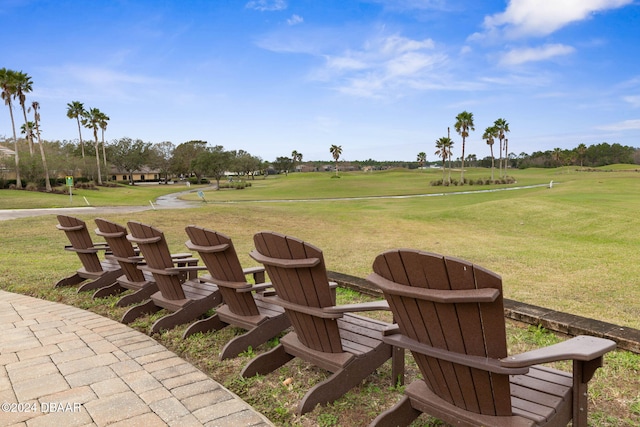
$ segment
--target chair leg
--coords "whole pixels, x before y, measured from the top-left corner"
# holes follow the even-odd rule
[[[414,409],[411,405],[409,397],[404,396],[395,406],[377,416],[369,425],[369,427],[394,427],[407,426],[422,413],[418,410]]]
[[[118,280],[116,279],[122,275],[122,270],[118,269],[108,271],[98,278],[82,285],[78,289],[78,293],[83,291],[96,290],[113,284]]]
[[[379,345],[376,349],[369,352],[366,356],[355,358],[343,368],[337,371],[327,379],[319,383],[310,389],[298,405],[297,413],[301,415],[313,410],[317,404],[323,404],[334,401],[339,398],[352,388],[356,386],[365,378],[372,373],[390,357],[390,347],[385,345]]]
[[[152,326],[150,333],[158,333],[163,329],[171,329],[175,326],[193,321],[202,315],[208,310],[217,306],[222,302],[222,297],[219,291],[216,291],[204,298],[197,300],[193,300],[175,312],[157,320]]]
[[[149,282],[138,290],[130,294],[126,295],[122,297],[117,301],[116,306],[123,307],[134,304],[139,303],[150,298],[150,296],[156,292],[158,292],[158,288],[156,282]]]
[[[182,338],[184,339],[194,334],[199,333],[203,333],[211,331],[217,331],[229,325],[221,321],[218,315],[214,315],[204,319],[200,320],[193,323],[187,328],[183,334]]]
[[[287,316],[283,314],[276,317],[268,319],[263,323],[241,335],[230,340],[223,348],[220,354],[220,360],[231,358],[246,350],[250,347],[254,348],[266,342],[290,326],[290,322]]]
[[[150,300],[142,304],[132,307],[128,310],[125,313],[121,319],[121,322],[125,324],[129,324],[139,317],[148,314],[152,314],[160,310],[162,308],[155,305],[153,301]]]
[[[123,288],[119,283],[115,283],[105,287],[100,288],[93,294],[92,298],[94,299],[98,298],[102,298],[121,293],[127,289]]]
[[[259,374],[264,375],[269,373],[282,366],[295,357],[285,352],[284,345],[280,344],[273,349],[254,358],[245,366],[241,372],[241,377],[248,378]]]
[[[54,288],[69,286],[74,286],[79,284],[86,280],[77,273],[74,274],[60,280],[54,285]]]

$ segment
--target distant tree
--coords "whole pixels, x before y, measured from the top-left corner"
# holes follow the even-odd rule
[[[482,138],[486,141],[487,145],[489,145],[491,153],[491,180],[494,181],[494,168],[495,170],[494,162],[495,156],[494,158],[493,146],[495,142],[495,138],[497,137],[498,133],[497,129],[493,125],[486,128]]]
[[[31,77],[21,71],[15,73],[15,96],[18,100],[22,110],[25,124],[28,122],[27,116],[26,99],[26,94],[32,91],[32,82]],[[26,135],[31,158],[34,154],[33,139],[33,129],[29,129]]]
[[[146,143],[139,139],[133,140],[127,137],[114,141],[116,142],[110,146],[111,156],[111,163],[120,170],[126,171],[129,177],[130,185],[134,185],[133,176],[133,172],[139,170],[149,162],[151,154],[151,143]]]
[[[421,169],[424,165],[427,157],[425,152],[419,152],[417,156],[417,160]]]
[[[22,189],[22,184],[20,174],[18,142],[16,132],[15,122],[13,112],[12,98],[14,98],[17,90],[16,73],[15,71],[4,68],[0,69],[0,80],[1,96],[5,103],[9,109],[12,127],[15,150],[14,158],[16,167],[16,184],[17,188]]]
[[[295,168],[296,162],[301,162],[303,157],[302,153],[300,153],[296,150],[295,150],[291,152],[292,164],[292,170],[295,171]]]
[[[503,149],[503,142],[505,138],[506,133],[510,132],[509,125],[507,121],[503,118],[499,118],[494,122],[494,126],[497,131],[497,137],[500,143],[500,155],[499,166],[501,178],[503,175],[502,169]],[[504,173],[506,174],[506,164]]]
[[[199,155],[207,150],[207,141],[193,140],[178,145],[174,151],[171,166],[171,171],[178,175],[183,175],[186,177],[190,176],[194,171],[192,168],[192,160],[196,159]],[[200,179],[197,173],[196,176]]]
[[[71,119],[75,118],[77,122],[78,129],[79,135],[79,141],[81,149],[82,156],[83,160],[85,156],[84,144],[82,139],[81,126],[81,121],[85,114],[84,104],[78,101],[74,101],[67,104],[67,117]]]
[[[336,173],[336,176],[338,176],[338,161],[342,153],[342,147],[340,146],[335,145],[331,145],[330,149],[330,153],[331,153],[336,163],[335,169]]]
[[[105,145],[104,134],[108,125],[108,121],[110,120],[109,116],[108,116],[102,112],[100,112],[98,118],[98,124],[101,130],[101,140],[102,146],[103,162],[106,169],[107,167],[107,161],[106,150]]]
[[[272,163],[272,167],[278,172],[281,172],[284,171],[286,175],[291,168],[292,164],[291,158],[284,156],[280,156],[282,157],[277,157],[275,161]]]
[[[583,168],[583,164],[585,157],[585,156],[587,149],[586,145],[584,143],[580,143],[582,144],[579,144],[576,150],[578,155],[578,158],[580,162],[580,167]]]
[[[171,170],[171,162],[175,148],[174,144],[168,141],[163,141],[152,146],[150,156],[151,156],[150,165],[159,170],[160,175],[165,177],[165,185],[169,180],[169,174]]]
[[[236,152],[231,151],[233,170],[240,175],[250,176],[255,180],[255,172],[259,170],[260,168],[261,159],[252,155],[244,150],[239,150]]]
[[[446,164],[446,160],[451,158],[452,154],[453,141],[448,137],[440,137],[436,142],[436,151],[434,154],[442,158],[443,166],[443,184],[445,180]],[[449,173],[449,183],[451,182]]]
[[[45,175],[45,187],[47,192],[51,192],[52,190],[47,162],[44,148],[44,144],[41,138],[41,134],[39,124],[40,121],[39,104],[37,101],[33,101],[31,107],[34,113],[34,125],[35,135],[39,144],[42,162]]]
[[[225,172],[229,170],[232,161],[230,152],[224,150],[223,146],[218,145],[213,147],[207,147],[204,151],[200,152],[192,162],[191,167],[200,180],[200,176],[206,176],[214,178],[216,181],[216,190],[220,189],[220,179],[225,176]]]
[[[100,126],[103,114],[98,108],[91,108],[85,112],[82,121],[83,126],[89,129],[93,130],[95,149],[96,158],[97,174],[98,185],[103,185],[102,179],[99,150],[98,129]]]
[[[469,131],[475,131],[474,124],[473,113],[464,111],[457,115],[456,118],[455,128],[457,132],[461,135],[462,139],[462,145],[461,168],[461,183],[464,184],[464,171],[465,149],[465,143],[466,139],[469,135]]]

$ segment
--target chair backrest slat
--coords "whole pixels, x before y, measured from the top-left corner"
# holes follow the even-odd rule
[[[242,283],[246,281],[244,273],[231,239],[227,236],[221,233],[201,227],[190,225],[185,230],[190,239],[187,243],[187,247],[197,250],[206,267],[213,282],[217,283],[224,302],[232,313],[244,316],[254,316],[260,314],[253,296],[250,292],[238,292],[233,288],[224,286],[224,282]]]
[[[148,267],[152,268],[152,274],[163,297],[170,300],[177,300],[186,299],[182,285],[184,275],[178,274],[161,274],[153,272],[153,270],[159,271],[166,270],[173,267],[173,262],[169,248],[163,233],[156,228],[136,221],[129,221],[127,225],[130,232],[127,238],[137,244],[143,256]]]
[[[77,254],[85,270],[89,272],[96,273],[103,271],[101,263],[88,229],[85,222],[77,218],[64,215],[58,215],[57,218],[59,222],[57,228],[64,231],[73,248]]]
[[[383,253],[376,258],[373,268],[375,274],[399,285],[441,290],[466,290],[488,288],[499,289],[499,296],[492,302],[463,302],[446,303],[395,294],[391,288],[383,290],[393,312],[402,334],[426,345],[462,354],[499,359],[507,356],[503,311],[502,286],[500,277],[475,265],[458,259],[412,250],[395,250]],[[496,374],[413,352],[414,357],[429,388],[440,397],[457,406],[473,412],[491,415],[511,415],[509,376]]]
[[[136,256],[135,248],[127,238],[127,229],[122,225],[100,218],[96,218],[95,221],[98,227],[96,233],[105,239],[127,279],[132,282],[142,282],[145,280],[143,272],[137,268],[138,262],[128,261],[124,261]]]
[[[280,266],[265,264],[266,271],[279,297],[288,302],[302,306],[319,308],[328,307],[334,305],[324,262],[322,251],[317,247],[298,239],[273,232],[260,232],[253,237],[257,253],[268,257],[289,260],[296,260],[316,258],[321,261],[309,266],[302,266],[291,268]],[[339,353],[343,352],[338,324],[336,319],[321,318],[291,309],[285,309],[300,341],[309,348],[327,353]]]

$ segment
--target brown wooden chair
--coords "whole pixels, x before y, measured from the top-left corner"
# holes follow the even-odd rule
[[[369,280],[383,291],[398,324],[398,331],[383,338],[388,344],[410,349],[423,377],[408,386],[402,399],[397,405],[379,416],[372,422],[371,426],[394,426],[407,425],[423,412],[453,425],[471,426],[566,426],[571,419],[577,427],[587,426],[587,384],[598,367],[602,366],[602,355],[616,347],[614,341],[588,336],[579,336],[559,344],[513,356],[507,354],[501,277],[469,262],[430,253],[403,249],[384,252],[375,259]],[[573,360],[573,374],[537,365],[558,360]]]
[[[290,319],[294,330],[280,339],[280,344],[272,350],[253,359],[242,371],[243,378],[273,371],[293,358],[297,357],[333,373],[330,377],[310,389],[298,405],[297,412],[303,414],[312,410],[315,406],[336,400],[372,373],[393,355],[392,347],[382,341],[383,331],[393,325],[387,323],[348,313],[358,311],[389,309],[385,301],[341,306],[335,306],[335,299],[329,283],[321,250],[310,244],[294,238],[271,232],[261,232],[254,236],[255,249],[250,256],[264,265],[276,291],[276,296],[264,298],[283,307]],[[400,365],[394,363],[394,368],[402,367],[400,359]]]
[[[262,297],[264,291],[271,288],[271,283],[265,284],[264,267],[242,268],[231,239],[224,234],[196,226],[191,225],[185,228],[190,240],[185,243],[188,249],[198,252],[207,269],[209,274],[200,277],[200,279],[217,285],[223,298],[223,305],[217,307],[215,315],[192,324],[184,333],[184,337],[199,332],[219,330],[229,325],[243,329],[247,332],[230,340],[224,347],[220,354],[221,360],[233,357],[250,347],[254,348],[274,337],[290,326],[289,320],[281,307],[265,301]],[[251,284],[246,281],[245,275],[252,275],[255,283]]]
[[[139,250],[127,239],[127,230],[124,226],[102,218],[98,218],[94,220],[98,227],[94,233],[104,238],[112,253],[112,257],[117,261],[121,268],[123,274],[117,278],[117,288],[111,289],[105,288],[96,292],[93,297],[101,297],[128,290],[135,291],[122,297],[116,302],[116,306],[122,307],[148,300],[153,293],[157,292],[158,288],[151,274],[141,270],[137,267],[144,264],[144,257],[139,254]],[[196,265],[198,260],[189,253],[170,254],[174,260],[178,258],[177,266]],[[134,319],[123,319],[124,324]]]
[[[66,246],[65,249],[76,253],[83,266],[72,275],[59,280],[54,287],[71,286],[77,285],[89,280],[89,282],[82,284],[77,291],[83,291],[94,290],[112,286],[117,283],[117,277],[122,274],[121,269],[116,260],[107,256],[109,252],[109,247],[105,243],[94,244],[85,222],[75,217],[63,215],[58,215],[57,217],[59,224],[55,225],[58,229],[64,231],[71,244]],[[98,254],[101,251],[105,253],[105,259],[101,260]]]
[[[144,271],[151,273],[158,287],[159,291],[152,294],[148,302],[131,308],[122,318],[126,320],[132,319],[142,314],[156,311],[162,308],[172,312],[156,321],[152,326],[150,332],[155,333],[195,320],[222,302],[222,298],[217,286],[211,283],[203,282],[189,274],[207,268],[203,266],[186,265],[176,266],[177,262],[184,262],[184,260],[173,258],[163,233],[155,227],[130,220],[127,225],[130,233],[126,238],[136,244],[140,250],[145,260],[145,264],[137,267]]]

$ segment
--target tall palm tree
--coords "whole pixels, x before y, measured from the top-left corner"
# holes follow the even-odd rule
[[[98,133],[98,129],[100,125],[101,117],[103,113],[97,108],[91,108],[85,112],[82,121],[83,126],[89,129],[93,129],[94,140],[95,144],[96,160],[97,169],[98,185],[102,185],[101,168],[99,158],[99,148]]]
[[[19,154],[15,123],[13,112],[12,98],[14,98],[16,93],[16,72],[2,67],[0,70],[0,79],[1,97],[9,109],[12,126],[13,136],[15,148],[15,152],[14,156],[16,167],[16,185],[20,190],[22,187],[19,164]]]
[[[500,144],[500,159],[499,163],[500,175],[502,178],[502,163],[503,143],[506,133],[510,132],[508,122],[503,118],[499,118],[494,122],[494,126],[497,130],[497,133]],[[505,165],[505,169],[504,173],[506,174],[506,163]]]
[[[15,96],[18,100],[21,106],[23,112],[24,122],[27,123],[27,110],[25,105],[26,99],[26,93],[32,92],[32,82],[31,77],[21,71],[16,72],[16,91]],[[33,157],[34,152],[33,145],[33,133],[29,131],[26,135],[31,157]]]
[[[446,164],[446,160],[451,158],[452,153],[453,141],[448,137],[442,137],[435,141],[437,150],[434,154],[442,158],[443,164],[443,184],[445,180]],[[449,185],[451,181],[449,173]]]
[[[497,129],[493,125],[486,128],[484,133],[482,137],[490,147],[491,153],[491,180],[494,181],[494,159],[493,146],[498,133]]]
[[[461,135],[462,139],[462,145],[461,168],[461,183],[464,184],[464,171],[465,149],[465,143],[466,139],[469,135],[469,131],[473,131],[475,130],[474,126],[473,113],[465,111],[457,115],[456,118],[455,128],[457,132]]]
[[[108,123],[107,123],[110,119],[107,115],[101,112],[100,111],[99,120],[99,124],[101,131],[101,138],[103,157],[103,162],[106,170],[107,166],[106,150],[105,147],[104,134],[106,130]]]
[[[67,117],[71,119],[75,118],[77,121],[78,130],[79,134],[79,142],[80,142],[82,158],[85,159],[85,154],[81,131],[81,121],[85,114],[84,104],[78,101],[74,101],[67,104]]]
[[[417,156],[417,160],[420,166],[421,169],[426,161],[426,157],[427,157],[425,152],[419,152]]]
[[[340,146],[335,145],[331,145],[330,149],[330,153],[331,153],[336,163],[335,169],[336,173],[336,176],[338,176],[338,161],[342,153],[342,147]]]
[[[34,123],[35,135],[38,141],[45,174],[45,185],[47,193],[52,191],[46,158],[44,149],[44,145],[41,138],[40,133],[40,126],[39,128],[40,116],[39,109],[40,107],[37,101],[32,101],[32,107],[34,111]]]

